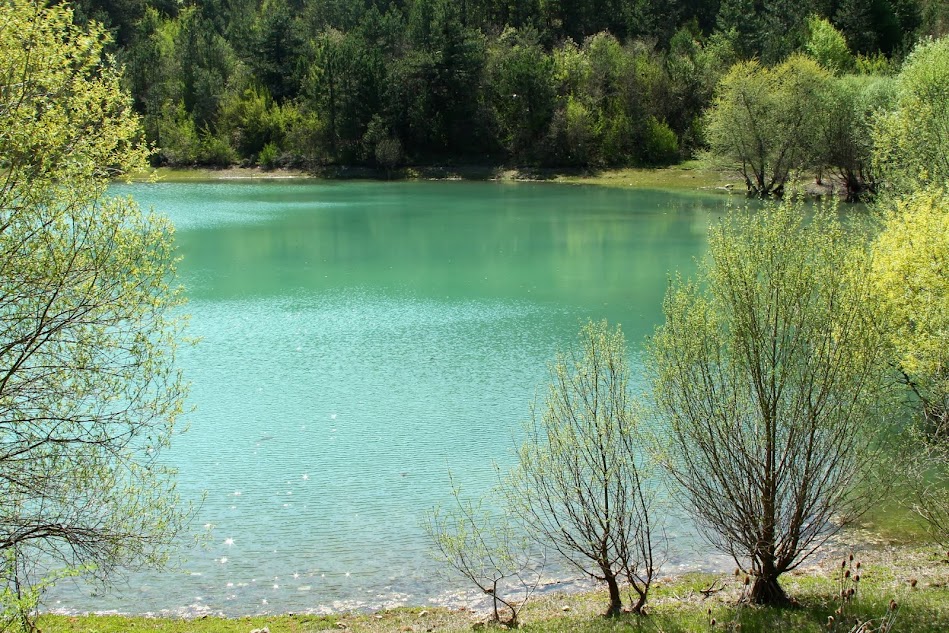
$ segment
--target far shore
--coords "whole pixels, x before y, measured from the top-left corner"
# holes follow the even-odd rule
[[[424,166],[406,167],[388,172],[376,168],[338,166],[321,168],[314,170],[248,167],[209,168],[205,167],[183,168],[162,167],[133,180],[156,180],[160,182],[199,182],[265,180],[370,180],[393,181],[416,180],[453,180],[507,182],[550,182],[581,185],[596,185],[623,188],[668,189],[702,192],[743,193],[743,186],[734,172],[710,167],[698,161],[692,161],[673,166],[660,168],[583,169],[532,168],[478,165]]]
[[[159,167],[146,174],[134,176],[131,180],[173,183],[201,182],[292,181],[310,180],[331,181],[459,181],[507,183],[540,182],[631,189],[654,189],[744,196],[745,188],[740,175],[736,170],[710,165],[704,160],[692,160],[666,167],[642,168],[635,167],[602,169],[584,168],[544,168],[471,165],[415,166],[401,168],[388,172],[384,169],[356,166],[328,166],[311,170],[284,168],[265,169],[260,167]],[[841,192],[842,187],[836,187],[832,179],[826,179],[821,185],[812,180],[798,182],[809,197],[818,198]]]

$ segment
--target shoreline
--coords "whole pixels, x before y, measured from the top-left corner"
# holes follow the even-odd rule
[[[648,620],[660,630],[704,631],[717,630],[707,625],[713,613],[720,623],[743,620],[747,612],[767,619],[766,628],[742,627],[744,631],[796,630],[825,630],[827,614],[834,613],[842,577],[840,561],[851,555],[864,566],[860,598],[851,605],[859,617],[878,616],[891,599],[908,606],[899,619],[911,619],[909,631],[942,631],[949,625],[949,597],[946,590],[949,571],[948,555],[927,544],[855,543],[850,540],[868,536],[862,529],[839,535],[813,560],[782,576],[782,584],[798,604],[790,610],[737,605],[743,590],[742,578],[730,573],[691,572],[659,575],[650,591]],[[91,631],[106,633],[130,630],[224,633],[253,631],[288,632],[347,630],[381,633],[436,631],[469,631],[490,625],[487,610],[469,606],[416,605],[385,608],[374,611],[342,611],[331,613],[290,613],[224,617],[209,613],[189,618],[166,615],[134,615],[111,613],[79,615],[42,614],[38,622],[44,633]],[[574,592],[546,591],[537,593],[522,613],[522,618],[532,631],[616,631],[616,625],[636,626],[636,616],[626,616],[616,621],[602,619],[606,590],[598,587]],[[814,616],[806,629],[802,626],[803,616]],[[913,628],[912,622],[920,622],[932,628]],[[664,623],[676,623],[680,628],[666,629]]]
[[[312,171],[280,168],[268,170],[259,167],[195,168],[157,168],[148,174],[133,177],[132,181],[143,182],[154,181],[171,183],[237,181],[294,181],[298,180],[351,181],[361,180],[387,182],[414,181],[458,181],[512,183],[551,183],[605,186],[619,188],[674,189],[684,191],[724,193],[742,193],[741,183],[733,172],[710,167],[695,160],[677,165],[660,168],[626,168],[595,170],[585,169],[523,168],[485,165],[429,166],[405,167],[388,173],[384,170],[362,167],[327,167]]]
[[[346,182],[366,181],[379,182],[444,181],[509,183],[549,183],[582,186],[596,186],[623,189],[648,189],[700,194],[734,195],[747,200],[741,178],[737,171],[711,166],[702,160],[692,160],[666,167],[642,168],[635,167],[594,169],[586,168],[524,168],[488,165],[409,166],[388,172],[376,168],[352,166],[322,167],[311,171],[293,168],[229,167],[219,168],[197,167],[179,168],[159,167],[146,174],[134,175],[129,179],[133,182],[188,183],[297,181]],[[836,195],[842,199],[840,187],[829,178],[822,185],[810,180],[796,182],[810,199]]]

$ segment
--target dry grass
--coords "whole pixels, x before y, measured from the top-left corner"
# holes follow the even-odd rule
[[[409,167],[394,171],[391,176],[397,180],[442,180],[554,182],[570,184],[694,191],[741,191],[742,187],[733,172],[714,168],[700,161],[690,161],[680,165],[662,168],[633,168],[597,170],[525,168],[509,168],[485,165],[438,166],[432,167]],[[220,169],[195,168],[185,169],[160,168],[151,173],[138,176],[133,180],[156,180],[160,182],[202,182],[240,180],[281,180],[315,178],[324,179],[387,179],[386,172],[365,168],[326,168],[314,173],[299,170],[247,168],[232,167]]]

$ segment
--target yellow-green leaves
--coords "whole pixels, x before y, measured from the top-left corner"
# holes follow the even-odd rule
[[[823,95],[832,76],[812,59],[795,54],[779,66],[765,67],[755,60],[736,63],[719,83],[713,103],[706,117],[707,140],[716,154],[740,165],[749,194],[764,197],[782,193],[792,171],[809,166],[814,160],[819,119],[823,114]]]
[[[0,208],[8,211],[11,206],[62,203],[63,199],[77,200],[101,191],[110,178],[144,166],[145,148],[136,144],[139,130],[138,118],[132,113],[130,99],[119,87],[119,73],[114,63],[102,54],[107,35],[101,27],[95,26],[86,31],[73,25],[71,11],[64,6],[46,7],[44,3],[25,0],[8,0],[0,8],[0,155],[7,176],[0,184]]]
[[[757,211],[736,211],[710,232],[709,258],[700,270],[698,283],[675,282],[664,301],[665,322],[650,343],[647,365],[652,377],[655,404],[664,421],[668,445],[668,470],[678,485],[683,502],[711,543],[737,560],[751,562],[747,570],[756,578],[749,600],[768,604],[786,600],[777,578],[800,563],[853,513],[864,511],[876,471],[873,436],[880,430],[881,372],[885,358],[881,331],[868,304],[868,261],[858,242],[836,219],[836,208],[810,210],[797,198]]]
[[[909,56],[897,79],[897,102],[894,110],[878,119],[875,129],[875,168],[886,177],[889,184],[900,191],[907,191],[920,186],[942,186],[949,181],[949,36],[937,40],[921,43]]]
[[[944,188],[934,188],[908,194],[891,206],[886,212],[884,228],[873,244],[873,280],[876,300],[889,325],[888,334],[900,368],[925,403],[927,415],[945,418],[949,395],[949,192]]]
[[[183,299],[175,284],[172,227],[164,220],[146,215],[130,200],[105,197],[110,179],[144,167],[147,150],[139,141],[139,122],[119,82],[119,71],[102,51],[107,38],[102,27],[78,28],[68,7],[27,0],[1,0],[0,5],[0,548],[23,561],[33,561],[38,553],[104,576],[118,565],[160,564],[186,516],[177,505],[173,473],[153,461],[169,440],[187,390],[173,360],[183,321],[176,311]]]

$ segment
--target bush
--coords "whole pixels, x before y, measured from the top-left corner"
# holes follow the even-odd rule
[[[651,165],[667,165],[675,162],[679,157],[679,143],[675,132],[663,121],[658,120],[653,116],[649,116],[646,121],[643,144],[643,161]]]
[[[278,148],[274,143],[270,142],[265,145],[257,157],[257,164],[267,169],[272,169],[276,167],[277,161],[280,153]]]

